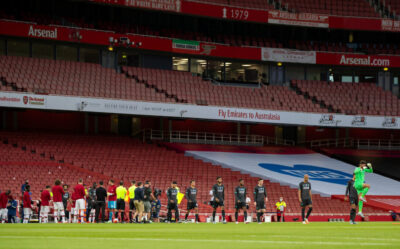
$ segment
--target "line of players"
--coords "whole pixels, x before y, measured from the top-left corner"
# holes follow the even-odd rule
[[[105,202],[108,198],[109,222],[116,221],[120,215],[120,222],[124,221],[125,202],[129,199],[129,221],[145,222],[151,220],[158,221],[158,216],[161,206],[159,198],[161,194],[161,190],[156,189],[152,193],[151,184],[148,180],[144,183],[132,181],[128,191],[123,185],[123,181],[118,188],[111,179],[107,190],[105,190],[102,181],[97,189],[95,184],[87,191],[84,187],[82,178],[73,189],[73,192],[68,201],[73,205],[70,212],[69,222],[77,223],[79,219],[81,223],[84,223],[85,212],[87,201],[89,212],[89,222],[98,221],[99,211],[103,214],[101,219],[104,223]],[[63,202],[63,197],[65,193],[60,180],[56,180],[53,187],[47,186],[41,193],[40,201],[41,201],[39,217],[39,222],[43,223],[47,223],[50,210],[50,203],[52,198],[54,213],[54,223],[60,221],[64,223],[68,222],[65,213]],[[219,207],[222,214],[222,222],[226,224],[225,211],[225,187],[222,182],[222,177],[217,177],[217,182],[211,189],[212,198],[209,204],[213,207],[212,220],[216,224],[215,216]],[[308,218],[312,210],[312,202],[311,185],[308,179],[308,175],[304,175],[304,181],[299,184],[298,194],[300,205],[302,208],[302,219],[304,224],[308,224]],[[260,224],[266,209],[265,203],[268,201],[266,189],[263,184],[263,180],[259,179],[253,191],[254,197],[254,205],[257,211],[257,220]],[[244,222],[247,223],[247,204],[246,206],[247,189],[243,180],[241,179],[234,192],[235,200],[235,219],[237,224],[239,212],[243,210],[244,218]],[[166,191],[168,200],[167,209],[167,222],[172,222],[172,211],[175,211],[175,221],[179,221],[178,195],[180,193],[175,180]],[[187,212],[185,216],[185,221],[187,221],[189,214],[194,211],[195,217],[195,222],[199,222],[197,196],[198,192],[195,181],[191,181],[184,195],[187,200]],[[32,214],[32,201],[30,195],[30,187],[28,184],[23,195],[23,204],[24,218],[23,223],[28,223]],[[4,222],[7,209],[3,202],[11,195],[10,191],[0,194],[0,214]],[[308,207],[307,215],[305,215],[305,208]],[[150,201],[156,205],[149,204]]]

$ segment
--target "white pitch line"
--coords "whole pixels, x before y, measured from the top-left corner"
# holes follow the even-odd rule
[[[263,240],[223,240],[201,239],[178,239],[156,238],[129,238],[119,237],[113,238],[91,237],[81,237],[49,236],[0,236],[0,239],[65,239],[72,240],[70,239],[97,240],[115,240],[120,241],[124,240],[135,241],[156,241],[179,242],[195,242],[226,243],[242,243],[265,244],[288,244],[325,245],[353,245],[374,246],[393,245],[390,243],[381,243],[359,242],[332,242],[320,241],[322,242],[314,241],[285,241]]]
[[[388,241],[400,241],[400,239],[387,238],[383,238],[365,237],[356,237],[352,238],[348,237],[341,237],[323,236],[311,236],[293,235],[268,235],[268,237],[279,238],[294,238],[292,237],[299,238],[312,238],[331,239],[337,239],[356,240],[365,240]]]

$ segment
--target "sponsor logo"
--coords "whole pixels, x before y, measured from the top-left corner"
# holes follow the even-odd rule
[[[52,30],[46,29],[34,28],[34,26],[32,25],[30,25],[28,35],[29,36],[43,38],[48,38],[57,39],[58,37],[57,32],[57,28],[51,29]]]
[[[298,164],[291,166],[282,165],[278,164],[260,163],[259,166],[265,169],[282,174],[292,176],[299,178],[303,178],[304,174],[308,174],[311,181],[312,180],[321,181],[335,184],[346,185],[348,181],[352,178],[351,174],[336,170],[334,170],[317,166],[309,165]]]
[[[365,126],[366,124],[366,117],[364,116],[356,116],[353,118],[352,125],[357,126]]]
[[[358,57],[342,55],[340,60],[340,64],[343,65],[351,65],[370,66],[390,66],[390,61],[389,59],[375,58],[371,60],[371,58],[370,56],[364,57]]]
[[[306,63],[315,64],[316,62],[316,52],[314,51],[304,51],[287,49],[273,48],[262,48],[262,60],[272,61],[285,62],[293,62]]]
[[[319,122],[320,124],[331,125],[336,125],[342,121],[338,120],[335,120],[335,116],[331,114],[323,114],[320,119]]]
[[[400,21],[395,21],[388,19],[383,19],[381,22],[381,26],[382,30],[395,31],[400,31]]]
[[[173,48],[175,49],[184,50],[188,50],[199,51],[200,49],[200,47],[199,42],[195,41],[177,40],[173,40]]]
[[[183,115],[187,112],[189,111],[185,110],[181,110],[180,112],[180,116],[183,117]]]
[[[38,97],[24,96],[23,98],[24,104],[37,105],[44,105],[45,103],[45,98],[43,97]]]
[[[4,97],[0,97],[0,102],[19,102],[21,101],[20,98],[14,97],[8,97],[2,96]]]
[[[199,54],[210,55],[212,51],[213,50],[217,48],[215,47],[217,46],[213,45],[202,44],[201,47],[203,51]]]
[[[394,117],[386,117],[385,116],[384,121],[382,124],[383,127],[397,127],[397,119]]]

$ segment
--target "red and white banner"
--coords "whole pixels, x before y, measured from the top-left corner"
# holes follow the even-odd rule
[[[351,66],[379,67],[400,67],[400,56],[385,56],[373,55],[351,54],[330,53],[326,52],[317,52],[316,60],[316,64],[334,65]]]
[[[398,32],[400,31],[400,21],[396,21],[388,19],[385,19],[381,20],[381,28],[383,31],[387,31]]]
[[[144,8],[156,10],[167,11],[180,12],[182,7],[182,0],[88,0],[90,1],[100,3],[116,5],[139,8]]]
[[[261,59],[264,61],[286,62],[294,63],[298,63],[315,64],[316,62],[316,52],[314,51],[306,51],[296,50],[277,48],[262,48],[261,53],[262,51],[262,55]]]
[[[275,24],[291,25],[300,26],[312,27],[329,28],[329,16],[325,15],[316,14],[308,13],[291,13],[282,11],[274,10],[268,12],[268,23]]]

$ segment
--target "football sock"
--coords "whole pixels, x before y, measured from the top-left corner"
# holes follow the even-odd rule
[[[305,218],[305,208],[302,208],[302,219],[304,222]]]
[[[186,221],[188,218],[189,213],[186,213],[185,218]]]
[[[196,221],[199,222],[199,215],[197,213],[195,216]]]
[[[247,222],[247,211],[245,211],[244,214],[244,222]]]
[[[236,210],[235,215],[235,221],[238,221],[238,212]]]
[[[367,194],[369,190],[369,188],[365,188],[361,191],[362,193],[362,197],[365,197],[366,193]]]
[[[213,216],[213,221],[215,221],[215,219],[216,211],[213,211],[212,218]]]
[[[225,219],[225,210],[222,210],[222,217],[224,221]]]
[[[359,212],[362,213],[363,205],[363,201],[360,200],[358,204],[359,208]]]
[[[313,209],[311,206],[308,210],[306,218],[307,218],[307,220],[310,215]]]
[[[350,220],[354,222],[355,221],[356,209],[351,209],[350,214]]]

